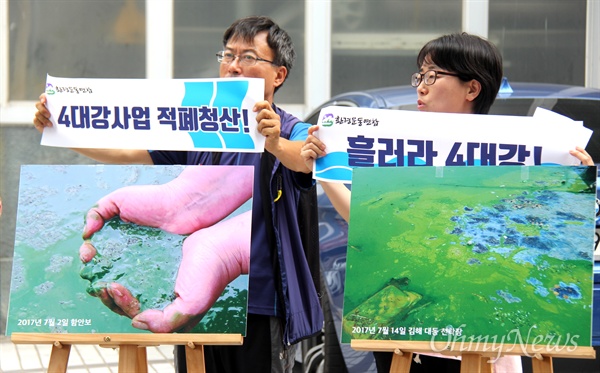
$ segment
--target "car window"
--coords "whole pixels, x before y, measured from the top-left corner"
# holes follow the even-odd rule
[[[418,109],[416,104],[412,104],[412,103],[410,104],[397,106],[392,108],[393,109],[400,110],[417,111]]]
[[[600,162],[600,104],[597,100],[577,99],[565,99],[547,98],[541,99],[497,99],[491,109],[489,114],[502,115],[532,115],[537,107],[542,107],[555,112],[576,121],[582,121],[584,126],[592,130],[593,132],[592,136],[586,147],[587,152],[591,155],[595,162]]]
[[[309,123],[312,125],[314,125],[316,124],[318,120],[318,116],[319,112],[315,112],[314,114],[304,120],[304,122]]]
[[[530,111],[532,107],[534,100],[532,99],[503,99],[497,98],[494,103],[490,110],[489,114],[498,115],[506,115],[525,116],[530,115]]]
[[[358,105],[351,101],[348,100],[344,101],[338,101],[330,102],[322,106],[309,115],[310,116],[303,121],[312,125],[316,125],[318,121],[320,113],[320,110],[324,108],[324,107],[331,106],[336,105],[334,106],[351,107],[357,107]]]
[[[593,131],[593,133],[586,147],[587,152],[590,154],[596,163],[600,163],[600,102],[593,100],[587,100],[565,99],[558,101],[552,110],[558,113],[566,116],[574,120],[583,121],[583,125]]]

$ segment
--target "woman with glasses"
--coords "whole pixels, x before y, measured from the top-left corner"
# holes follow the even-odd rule
[[[496,46],[483,38],[465,33],[443,35],[429,42],[423,46],[417,57],[417,65],[420,70],[411,76],[411,85],[416,88],[418,96],[417,105],[419,111],[446,113],[487,114],[498,93],[503,75],[502,58]],[[322,186],[339,214],[347,221],[349,220],[350,202],[350,191],[339,183],[329,183],[321,182]],[[300,153],[308,166],[312,170],[314,159],[326,155],[325,146],[313,133],[318,130],[318,126],[311,126],[309,130],[309,134]],[[580,160],[583,165],[593,166],[594,162],[589,154],[581,147],[577,147],[569,153]]]
[[[418,71],[411,76],[411,85],[416,88],[418,96],[417,105],[419,111],[446,113],[487,114],[498,93],[503,76],[502,57],[496,46],[483,38],[465,33],[459,33],[442,36],[430,41],[422,47],[417,58]],[[460,372],[460,361],[455,359],[420,355],[420,364],[412,363],[410,372]],[[345,220],[349,222],[351,192],[341,183],[320,182],[336,210]],[[314,159],[326,155],[325,146],[314,134],[319,126],[312,126],[301,152],[307,166],[312,170]],[[495,372],[508,372],[513,373],[522,371],[520,356],[507,356],[498,359],[494,365]],[[393,355],[389,352],[374,352],[378,372],[389,372]],[[583,148],[577,147],[571,154],[580,160],[583,164],[593,166],[594,162]]]
[[[418,72],[411,76],[411,85],[417,89],[419,110],[433,112],[487,114],[496,97],[499,90],[502,78],[502,58],[497,48],[490,42],[477,36],[465,33],[442,36],[427,43],[420,51],[417,60]]]

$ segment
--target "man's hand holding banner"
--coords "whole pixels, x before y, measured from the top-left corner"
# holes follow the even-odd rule
[[[166,150],[195,150],[243,152],[263,152],[265,138],[257,132],[256,114],[253,110],[255,103],[264,100],[264,83],[262,79],[251,78],[203,79],[184,80],[180,79],[159,80],[145,79],[81,79],[59,78],[48,76],[45,92],[53,126],[44,130],[41,145],[76,148],[139,149]]]

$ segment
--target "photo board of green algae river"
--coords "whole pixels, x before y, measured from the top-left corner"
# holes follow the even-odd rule
[[[485,337],[498,342],[591,346],[593,251],[595,223],[596,167],[556,166],[508,166],[504,167],[444,167],[354,168],[341,341],[347,344],[353,339],[416,341],[454,341]]]
[[[98,252],[94,259],[84,265],[80,259],[79,249],[83,242],[82,235],[86,213],[103,197],[123,187],[165,184],[175,179],[187,168],[208,170],[212,167],[228,167],[229,172],[237,172],[236,166],[170,166],[58,165],[49,166],[29,165],[21,168],[18,210],[16,224],[14,257],[6,335],[10,335],[14,332],[39,333],[149,333],[133,327],[131,319],[113,312],[92,294],[113,281],[125,286],[140,303],[140,311],[151,309],[162,310],[174,300],[175,281],[182,258],[182,245],[187,236],[122,221],[118,217],[110,220],[91,239]],[[245,335],[248,286],[248,275],[242,274],[228,284],[218,299],[189,332],[196,333],[228,333]],[[228,219],[251,210],[251,199],[222,220]]]

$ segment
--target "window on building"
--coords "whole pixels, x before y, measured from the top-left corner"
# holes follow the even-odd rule
[[[45,87],[46,75],[80,78],[145,78],[145,0],[104,1],[90,0],[65,1],[27,0],[9,0],[9,101],[36,100]]]
[[[494,0],[489,2],[489,39],[499,47],[503,56],[505,75],[512,81],[585,85],[585,51],[586,29],[586,0],[563,1],[559,0]]]
[[[332,83],[331,90],[332,96],[346,91],[386,86],[410,84],[410,76],[417,70],[416,57],[421,47],[428,41],[443,34],[461,31],[462,0],[439,1],[435,0],[411,1],[386,1],[332,0],[332,64],[331,69]]]
[[[216,1],[200,0],[196,1],[174,0],[174,68],[173,77],[178,78],[211,78],[218,77],[219,69],[215,54],[222,49],[222,41],[223,33],[232,22],[241,17],[252,15],[266,15],[270,17],[291,35],[297,54],[297,59],[286,81],[276,95],[277,103],[300,103],[304,101],[304,2],[295,0],[263,1],[256,0]]]

